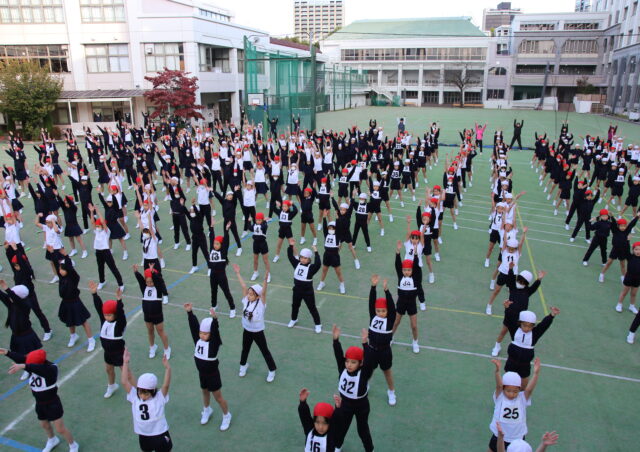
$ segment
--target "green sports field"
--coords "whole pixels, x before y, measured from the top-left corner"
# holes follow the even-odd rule
[[[225,297],[218,295],[223,346],[219,355],[224,394],[234,418],[228,432],[220,432],[221,411],[213,402],[214,414],[206,427],[199,424],[202,405],[190,334],[182,303],[193,302],[201,319],[209,305],[209,285],[205,270],[189,276],[190,252],[174,250],[167,203],[161,203],[161,229],[167,268],[163,271],[170,290],[170,305],[164,306],[165,324],[173,350],[171,364],[174,371],[167,414],[175,450],[266,451],[303,450],[304,437],[297,415],[298,392],[303,386],[311,390],[309,402],[328,401],[337,389],[337,370],[331,346],[331,324],[342,326],[344,346],[357,345],[360,329],[368,325],[367,300],[371,273],[378,273],[395,286],[394,253],[396,240],[405,238],[407,214],[414,220],[416,203],[406,202],[403,209],[393,200],[394,224],[385,217],[385,236],[380,238],[377,224],[370,224],[374,252],[368,254],[361,236],[356,247],[363,268],[356,271],[346,250],[341,253],[347,281],[347,295],[339,295],[336,275],[329,272],[326,289],[316,294],[325,333],[316,336],[309,313],[303,306],[297,328],[288,329],[293,271],[285,256],[272,267],[272,282],[269,287],[266,335],[278,368],[274,383],[265,383],[267,368],[257,348],[252,349],[246,378],[237,377],[242,331],[239,318],[228,320]],[[518,221],[530,229],[519,268],[550,272],[529,305],[541,318],[551,305],[562,311],[535,350],[544,364],[528,415],[529,439],[535,444],[546,430],[557,430],[561,436],[558,451],[625,451],[637,448],[635,413],[640,402],[640,345],[628,345],[624,340],[633,315],[627,310],[620,314],[613,311],[620,288],[619,267],[612,266],[603,284],[596,282],[600,268],[597,253],[586,268],[580,264],[586,247],[583,234],[570,244],[561,213],[557,217],[538,184],[538,176],[529,166],[531,151],[510,153],[509,160],[514,170],[514,190],[528,192],[519,202]],[[428,310],[419,314],[421,352],[413,355],[408,319],[404,319],[394,341],[394,369],[398,406],[388,407],[384,377],[377,370],[370,383],[371,429],[377,451],[484,451],[491,434],[488,428],[492,414],[493,368],[489,354],[501,325],[500,301],[508,296],[505,290],[496,301],[493,317],[484,314],[496,252],[490,269],[482,267],[488,241],[489,187],[488,153],[475,158],[473,186],[464,195],[456,232],[446,214],[440,262],[435,263],[436,284],[425,284]],[[27,223],[22,234],[38,279],[36,286],[41,304],[55,331],[46,347],[49,357],[60,361],[60,393],[65,409],[65,420],[84,451],[137,451],[137,439],[133,432],[130,407],[122,388],[109,400],[102,399],[106,383],[101,348],[87,355],[84,343],[73,349],[67,349],[68,332],[56,317],[59,300],[41,244],[43,237],[35,232],[31,200],[22,197]],[[503,128],[509,141],[514,117],[525,121],[523,136],[526,145],[531,145],[534,130],[556,136],[565,113],[501,110],[388,108],[361,109],[321,114],[317,126],[342,130],[355,124],[364,129],[372,117],[391,135],[395,130],[397,117],[407,117],[407,129],[420,136],[433,120],[441,123],[441,143],[459,143],[457,131],[478,121],[488,123],[485,143],[491,142],[494,129]],[[16,377],[2,372],[0,379],[0,450],[40,450],[46,439],[34,413],[32,394]],[[140,293],[130,268],[141,256],[134,229],[128,243],[130,259],[123,262],[118,244],[113,251],[126,283],[125,306],[130,315],[126,336],[135,375],[149,371],[162,375],[160,356],[148,360],[146,332],[140,313]],[[100,331],[86,283],[98,277],[94,256],[81,260],[74,256],[85,289],[81,297],[94,316],[90,320],[95,335]],[[576,136],[587,133],[605,135],[609,118],[569,114],[570,129]],[[236,258],[233,246],[230,261],[240,264],[245,281],[251,276],[251,237],[246,237],[243,256]],[[445,154],[455,149],[442,146],[440,164],[429,172],[429,184],[441,183]],[[640,142],[640,127],[621,122],[618,134]],[[363,450],[353,424],[342,451]],[[108,271],[107,285],[101,293],[103,300],[111,297],[117,285]],[[268,235],[272,256],[275,249],[277,224],[271,223]],[[9,345],[10,331],[0,329],[0,347]],[[231,277],[236,304],[240,299],[240,288]],[[11,280],[4,257],[2,277]],[[42,331],[32,315],[37,334]],[[11,361],[0,361],[7,370]]]

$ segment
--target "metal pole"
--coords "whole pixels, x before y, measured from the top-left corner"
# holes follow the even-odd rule
[[[244,53],[243,51],[244,63],[244,78],[243,76],[244,82],[243,103],[245,111],[247,111],[248,105],[248,80],[250,72],[248,61],[248,40],[247,36],[244,36],[243,39]]]
[[[313,132],[316,128],[316,114],[317,92],[316,84],[317,84],[316,77],[317,79],[316,56],[315,47],[313,41],[313,32],[310,32],[309,36],[310,42],[311,68],[312,87],[311,100],[311,107],[310,128]]]

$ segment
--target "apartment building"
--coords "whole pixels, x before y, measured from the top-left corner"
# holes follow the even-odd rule
[[[311,36],[314,43],[326,37],[334,30],[344,25],[344,2],[341,0],[294,0],[294,35],[303,40],[308,40]]]
[[[483,9],[483,20],[482,31],[489,32],[500,27],[509,26],[516,15],[522,14],[522,10],[519,8],[512,8],[511,2],[500,2],[495,9]]]

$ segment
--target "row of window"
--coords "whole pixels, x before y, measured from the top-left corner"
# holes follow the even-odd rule
[[[0,23],[27,23],[64,23],[63,0],[0,0]],[[125,22],[125,11],[124,0],[78,0],[79,4],[82,22],[88,23],[99,22]]]
[[[37,46],[0,46],[0,60],[22,59],[38,61],[42,67],[46,67],[53,73],[71,72],[68,63],[68,45],[39,45]],[[129,48],[128,44],[94,44],[85,46],[85,56],[88,73],[130,72]],[[173,70],[185,70],[183,43],[145,43],[144,47],[146,68],[147,72],[157,72],[167,68]],[[231,72],[229,60],[230,49],[199,44],[200,70],[204,72]],[[244,72],[243,50],[238,50],[238,73]]]
[[[554,40],[522,40],[518,47],[518,52],[521,54],[554,54],[556,51],[556,46]],[[563,43],[562,48],[562,54],[598,54],[598,42],[594,39],[588,40],[568,40]]]
[[[520,31],[552,31],[556,30],[556,23],[520,23]],[[576,22],[574,23],[568,22],[564,24],[563,30],[595,30],[599,29],[599,22]]]
[[[231,17],[230,16],[203,9],[199,9],[199,14],[204,17],[210,18],[221,21],[229,22],[231,21]]]
[[[390,60],[413,61],[450,60],[474,60],[483,61],[486,57],[486,48],[482,47],[453,47],[449,48],[398,48],[376,49],[341,49],[341,59],[344,61],[379,61]]]

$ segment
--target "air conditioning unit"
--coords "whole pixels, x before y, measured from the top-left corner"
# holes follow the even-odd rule
[[[152,55],[154,52],[154,47],[152,46],[146,46],[145,49],[145,53],[148,55]]]

